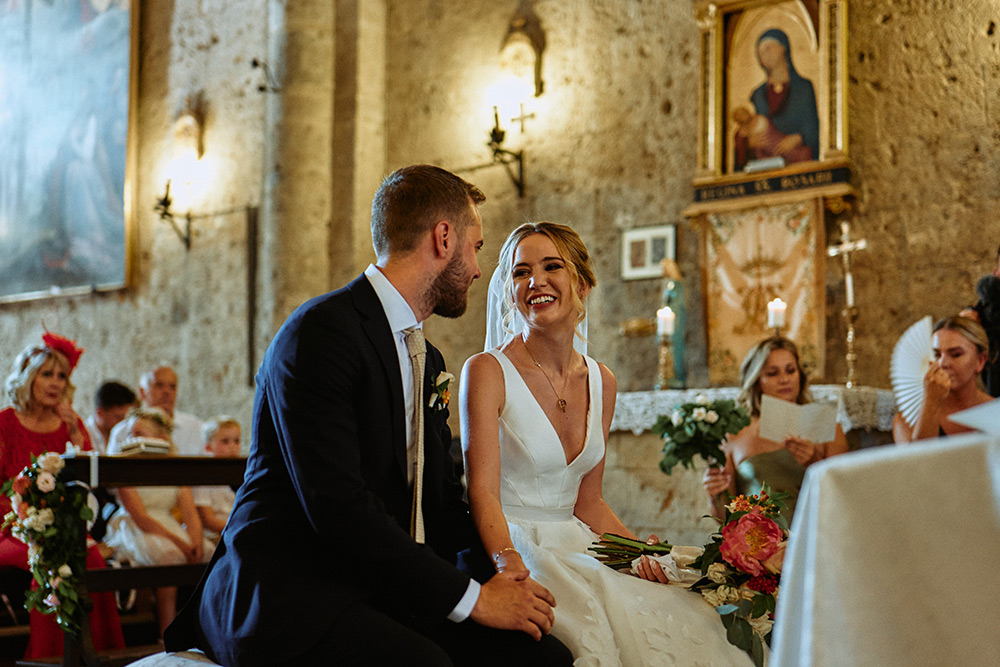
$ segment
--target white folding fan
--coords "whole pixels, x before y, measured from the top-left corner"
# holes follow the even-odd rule
[[[923,404],[924,396],[924,378],[933,359],[932,338],[932,325],[930,316],[926,316],[909,327],[902,335],[896,344],[892,354],[890,375],[897,408],[911,428],[916,426],[916,419]]]

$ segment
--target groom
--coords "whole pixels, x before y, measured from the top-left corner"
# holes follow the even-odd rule
[[[478,543],[448,452],[451,441],[446,409],[427,406],[445,362],[436,348],[427,344],[421,405],[415,405],[412,367],[403,330],[418,327],[432,313],[455,318],[465,311],[469,286],[480,275],[476,255],[483,244],[479,205],[485,198],[478,188],[438,167],[419,165],[399,169],[384,180],[373,200],[371,226],[377,261],[348,286],[305,302],[289,317],[274,338],[259,369],[252,421],[252,444],[245,479],[212,561],[192,598],[164,635],[168,651],[197,647],[225,666],[332,664],[455,665],[571,664],[566,647],[547,634],[553,622],[552,594],[527,577],[499,573],[481,585],[455,567],[456,553]],[[417,442],[417,410],[423,410],[422,517],[426,535],[424,545],[411,537]]]

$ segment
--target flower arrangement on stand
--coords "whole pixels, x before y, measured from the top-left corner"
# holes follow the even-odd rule
[[[701,571],[702,578],[690,586],[716,608],[727,631],[727,639],[734,645],[746,651],[758,667],[763,664],[764,644],[770,645],[781,568],[789,527],[780,512],[785,506],[785,493],[772,495],[765,484],[758,495],[738,496],[724,507],[725,514],[718,533],[713,534],[703,553],[691,566]]]
[[[25,609],[36,609],[44,614],[55,614],[57,623],[63,631],[75,637],[80,636],[83,599],[80,589],[80,573],[85,570],[86,546],[80,531],[81,522],[92,520],[93,512],[86,502],[86,494],[73,491],[59,476],[65,464],[59,454],[47,452],[38,457],[32,456],[32,463],[15,477],[4,484],[0,491],[11,498],[12,510],[5,515],[2,528],[10,527],[13,535],[28,545],[29,567],[38,588],[26,592]]]
[[[735,434],[751,423],[745,410],[730,399],[709,401],[702,395],[693,402],[677,405],[671,415],[660,415],[651,430],[661,436],[665,443],[660,468],[668,476],[679,462],[689,469],[694,469],[694,455],[700,455],[710,466],[719,467],[725,463],[725,456],[720,446],[728,434]]]

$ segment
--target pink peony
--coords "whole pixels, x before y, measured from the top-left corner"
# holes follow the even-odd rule
[[[23,473],[20,473],[15,479],[12,486],[14,491],[22,496],[30,489],[31,483],[31,479]]]
[[[783,532],[773,520],[755,513],[742,515],[737,521],[726,524],[721,531],[723,541],[720,547],[720,553],[727,562],[745,572],[758,577],[765,572],[761,564],[773,555],[784,538]]]

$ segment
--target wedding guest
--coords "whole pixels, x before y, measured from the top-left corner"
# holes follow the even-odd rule
[[[635,539],[603,499],[602,490],[606,443],[615,406],[616,380],[608,368],[585,355],[585,340],[577,332],[586,315],[584,301],[596,282],[587,249],[573,228],[548,221],[521,224],[505,240],[491,285],[487,320],[488,350],[467,360],[460,387],[460,408],[471,514],[498,573],[528,575],[551,591],[558,601],[552,633],[570,648],[578,665],[750,664],[748,656],[728,642],[715,610],[685,588],[654,583],[607,567],[586,552],[605,531]]]
[[[959,314],[972,319],[981,324],[987,336],[989,345],[988,358],[981,375],[986,392],[994,397],[1000,397],[1000,248],[998,248],[992,273],[980,279],[976,285],[977,303],[963,310]]]
[[[737,401],[751,416],[751,423],[724,442],[722,448],[726,455],[725,465],[720,468],[708,468],[703,477],[703,485],[710,498],[712,514],[722,519],[724,500],[719,495],[727,491],[731,494],[757,494],[764,482],[774,491],[787,493],[785,517],[790,523],[806,468],[817,461],[848,451],[846,437],[838,423],[834,440],[817,444],[792,435],[779,442],[760,437],[760,413],[762,395],[802,405],[811,402],[807,376],[803,370],[796,345],[786,337],[774,336],[760,341],[751,348],[740,367],[741,389]]]
[[[202,421],[195,416],[175,409],[178,387],[178,377],[173,369],[165,365],[160,365],[143,374],[139,383],[139,396],[143,405],[150,408],[158,408],[166,412],[173,422],[172,440],[176,448],[177,456],[200,456],[204,454],[202,435]],[[121,425],[113,429],[107,452],[114,454],[120,453],[123,442],[128,433]]]
[[[5,384],[6,397],[11,406],[0,411],[0,483],[16,476],[31,463],[31,457],[47,452],[64,453],[68,441],[79,450],[86,451],[91,449],[89,437],[82,421],[71,406],[75,388],[71,381],[71,376],[83,351],[75,342],[51,333],[42,336],[43,345],[30,345],[17,356]],[[99,650],[124,647],[124,641],[113,593],[95,593],[90,595],[94,605],[89,615],[91,633],[94,645]],[[53,618],[33,610],[30,614],[30,635],[25,657],[31,659],[59,656],[63,653],[63,634]],[[9,529],[0,533],[0,566],[10,566],[28,570],[28,547],[12,535]],[[95,543],[88,538],[86,564],[89,569],[103,569],[105,565]],[[0,517],[11,510],[11,503],[8,497],[0,495]]]
[[[247,473],[209,570],[165,637],[168,651],[197,646],[223,666],[328,664],[498,667],[571,664],[569,652],[549,633],[554,601],[548,591],[524,576],[504,572],[481,584],[456,566],[457,554],[477,543],[449,453],[448,403],[434,388],[445,367],[441,353],[423,339],[422,322],[433,313],[456,318],[466,310],[468,288],[479,275],[477,254],[483,243],[479,189],[451,173],[427,164],[399,168],[382,182],[372,203],[371,228],[376,261],[349,285],[305,302],[285,321],[268,348],[257,376]]]
[[[100,385],[94,396],[94,413],[84,421],[94,449],[102,454],[107,454],[107,444],[113,428],[124,419],[129,410],[135,406],[137,399],[136,394],[127,386],[117,381],[107,381]]]
[[[972,319],[960,316],[951,316],[938,321],[933,328],[932,343],[935,361],[931,363],[924,377],[924,401],[912,427],[899,412],[895,417],[893,427],[894,440],[898,444],[974,431],[949,419],[952,414],[994,399],[979,387],[979,375],[988,359],[989,342],[983,327]]]
[[[189,487],[157,486],[152,487],[121,487],[118,491],[121,506],[108,523],[105,544],[115,549],[115,557],[120,561],[126,561],[134,565],[175,565],[208,561],[214,546],[203,536],[201,521]],[[172,423],[166,412],[159,408],[138,407],[132,410],[123,422],[129,439],[149,438],[165,442],[172,454],[175,450],[171,438]],[[161,634],[176,614],[177,587],[169,586],[156,588],[157,615]],[[173,515],[176,510],[179,514],[180,521]]]
[[[192,489],[194,501],[208,539],[217,544],[235,502],[235,493],[231,487],[224,485],[217,486],[197,486]],[[203,437],[206,451],[213,457],[232,458],[240,456],[241,430],[239,422],[228,416],[218,416],[206,421],[203,427]]]

